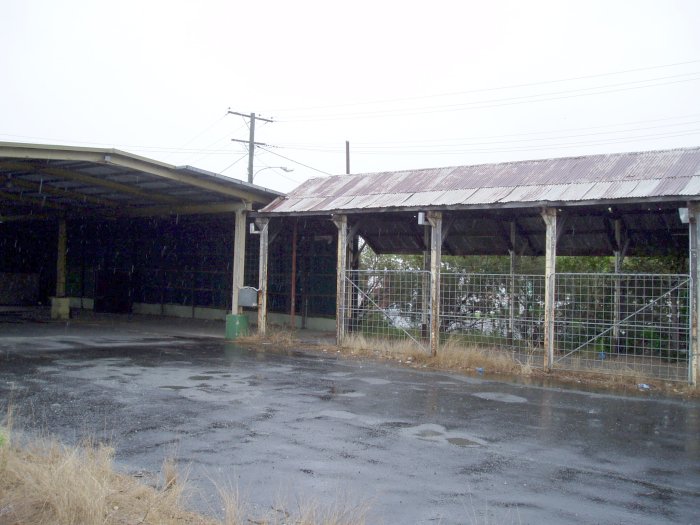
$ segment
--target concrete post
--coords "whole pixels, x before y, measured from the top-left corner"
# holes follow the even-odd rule
[[[232,284],[232,303],[231,314],[227,315],[226,322],[226,339],[234,339],[248,334],[248,328],[247,317],[243,314],[242,309],[239,305],[239,292],[244,283],[244,274],[247,210],[236,210],[235,215],[234,240],[233,267]]]
[[[265,336],[266,332],[268,315],[267,308],[268,269],[269,245],[269,218],[260,218],[255,221],[260,231],[260,247],[258,297],[258,335]]]
[[[346,320],[347,307],[346,303],[347,297],[346,277],[347,263],[347,257],[348,221],[346,215],[338,215],[333,217],[333,221],[338,229],[337,252],[337,272],[336,295],[336,345],[341,346],[344,340],[346,332]]]
[[[544,329],[544,366],[545,370],[550,370],[553,366],[554,354],[555,320],[555,294],[556,254],[557,224],[557,210],[553,208],[544,208],[541,213],[543,219],[546,227],[545,279],[545,306]]]
[[[430,267],[431,275],[431,311],[430,334],[430,347],[432,356],[436,356],[438,351],[439,345],[440,309],[440,278],[442,235],[442,212],[428,212],[427,216],[431,229],[431,263]]]

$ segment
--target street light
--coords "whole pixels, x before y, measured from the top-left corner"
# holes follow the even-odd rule
[[[284,171],[285,172],[291,172],[295,169],[284,166],[268,166],[260,169],[256,171],[253,175],[252,180],[254,180],[255,176],[260,172],[267,169],[280,169]]]

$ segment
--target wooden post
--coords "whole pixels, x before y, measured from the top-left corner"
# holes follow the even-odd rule
[[[267,324],[267,293],[268,281],[269,229],[269,218],[258,218],[256,223],[260,231],[259,282],[258,285],[258,334],[265,337]]]
[[[65,218],[60,218],[58,226],[56,277],[56,291],[55,296],[51,297],[51,318],[59,320],[68,320],[70,317],[70,300],[66,295],[66,277],[67,237],[67,228]]]
[[[290,298],[290,329],[293,331],[296,327],[295,319],[296,313],[296,296],[297,264],[297,252],[298,230],[298,221],[295,219],[293,228],[292,243],[291,279]]]
[[[510,247],[509,251],[510,265],[509,299],[509,312],[508,336],[508,341],[511,345],[513,342],[514,327],[515,315],[515,272],[516,254],[515,250],[516,232],[515,222],[511,220],[510,227]]]
[[[59,222],[57,250],[57,269],[56,292],[56,297],[61,298],[65,297],[66,293],[66,278],[67,264],[66,260],[67,252],[67,227],[65,218],[61,218]]]
[[[700,335],[698,329],[700,322],[700,294],[699,269],[700,259],[698,256],[698,238],[700,235],[700,203],[688,203],[689,229],[689,237],[690,293],[690,330],[691,328],[688,369],[688,383],[696,387],[699,373],[700,361],[698,354],[700,351]]]
[[[430,283],[431,253],[430,249],[431,243],[430,237],[431,233],[430,226],[426,225],[424,228],[424,243],[425,249],[423,252],[423,268],[424,272],[422,278],[422,301],[421,324],[421,338],[427,338],[429,334],[430,304],[430,298],[431,290]]]
[[[544,208],[541,213],[546,226],[545,280],[545,307],[544,330],[544,366],[545,370],[550,370],[553,366],[555,326],[554,320],[555,316],[555,298],[556,250],[557,228],[557,210],[553,208]]]
[[[614,258],[614,271],[615,275],[614,282],[613,328],[612,332],[613,336],[613,346],[612,350],[619,347],[620,326],[621,312],[621,279],[619,274],[621,273],[624,256],[622,249],[622,227],[620,219],[615,219],[614,224],[615,245]]]
[[[347,307],[346,303],[347,297],[346,277],[347,263],[347,250],[348,226],[347,215],[337,215],[333,217],[333,221],[338,229],[337,250],[337,271],[336,302],[336,343],[338,346],[342,345],[346,331],[346,325],[345,320]]]
[[[431,264],[430,268],[431,274],[431,311],[430,334],[430,348],[432,356],[436,356],[438,351],[439,345],[440,309],[440,274],[441,258],[442,236],[442,212],[427,212],[427,218],[431,227]]]

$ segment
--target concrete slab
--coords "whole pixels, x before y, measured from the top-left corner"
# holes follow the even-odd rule
[[[108,440],[116,447],[118,465],[129,471],[158,471],[165,456],[175,455],[181,463],[191,465],[190,481],[201,491],[192,502],[202,511],[216,513],[213,484],[232,484],[259,509],[268,509],[282,499],[293,504],[307,499],[328,503],[346,497],[351,501],[367,501],[371,507],[368,523],[442,523],[614,523],[647,524],[696,522],[700,492],[700,403],[660,398],[625,397],[502,383],[444,373],[397,368],[390,364],[351,361],[299,352],[287,355],[249,351],[220,339],[170,335],[164,337],[113,330],[99,323],[59,348],[53,347],[72,335],[49,334],[31,351],[32,338],[0,337],[0,408],[13,399],[18,425],[30,431],[52,433],[73,444],[85,435]]]

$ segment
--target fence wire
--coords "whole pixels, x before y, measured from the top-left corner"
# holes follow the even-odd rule
[[[591,370],[614,373],[634,374],[671,380],[687,380],[690,337],[689,277],[684,275],[632,274],[556,274],[555,279],[556,286],[555,321],[555,367],[576,370]]]
[[[410,339],[423,346],[422,342],[427,337],[430,320],[429,296],[430,282],[430,273],[425,271],[352,270],[346,272],[346,287],[349,293],[344,317],[347,321],[348,332],[355,335],[387,339]]]
[[[554,368],[651,377],[682,381],[687,380],[690,337],[689,276],[683,275],[632,274],[555,274],[555,291],[554,342],[555,347]],[[499,348],[521,362],[540,368],[544,361],[544,301],[545,277],[541,275],[462,273],[442,273],[439,328],[441,340]],[[385,339],[410,339],[427,349],[431,316],[430,307],[430,273],[425,271],[354,270],[346,273],[348,295],[344,316],[349,334]]]

